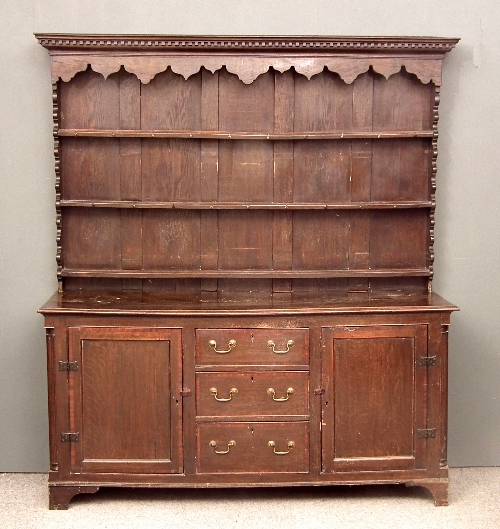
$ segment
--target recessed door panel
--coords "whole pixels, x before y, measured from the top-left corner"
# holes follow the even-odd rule
[[[323,401],[323,472],[334,472],[400,470],[423,468],[424,462],[425,440],[418,437],[418,429],[426,429],[425,406],[427,369],[418,365],[418,356],[425,356],[427,331],[425,325],[345,327],[324,330],[323,335],[328,353],[323,372],[326,389]]]
[[[78,361],[78,371],[70,373],[70,394],[71,398],[70,419],[71,431],[79,433],[79,440],[71,444],[71,460],[73,472],[141,472],[174,473],[182,471],[181,404],[177,395],[180,387],[180,331],[169,329],[135,328],[87,328],[69,328],[70,344],[70,361]]]

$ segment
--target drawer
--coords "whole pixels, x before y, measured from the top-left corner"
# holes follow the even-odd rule
[[[236,417],[241,416],[264,416],[307,415],[309,411],[309,372],[255,372],[241,373],[225,372],[221,373],[207,372],[196,373],[196,408],[198,416]]]
[[[283,472],[304,473],[309,471],[309,422],[292,422],[248,423],[236,422],[218,423],[198,423],[197,436],[197,473],[276,473]]]
[[[309,336],[308,329],[197,329],[196,334],[196,359],[197,365],[309,365]]]

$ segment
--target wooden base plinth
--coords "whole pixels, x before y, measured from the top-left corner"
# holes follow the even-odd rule
[[[85,493],[96,493],[100,488],[96,486],[49,486],[49,510],[67,510],[71,500],[75,495]]]

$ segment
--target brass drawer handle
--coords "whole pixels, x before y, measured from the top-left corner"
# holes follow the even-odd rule
[[[294,345],[294,341],[292,340],[288,340],[286,346],[287,344],[287,346],[286,350],[276,350],[275,347],[275,342],[271,340],[267,341],[267,346],[272,349],[273,352],[277,354],[285,354],[289,352],[290,348]]]
[[[229,398],[219,398],[217,395],[217,388],[213,387],[209,389],[210,393],[210,394],[214,396],[215,400],[219,401],[220,402],[227,402],[232,400],[232,396],[237,394],[238,392],[237,388],[231,388],[229,391]]]
[[[275,395],[276,391],[272,388],[268,388],[267,390],[267,394],[272,397],[274,401],[279,402],[284,402],[288,400],[290,395],[292,395],[294,391],[293,388],[288,388],[286,391],[286,397],[276,398]]]
[[[236,340],[232,339],[228,341],[228,349],[226,350],[217,350],[217,345],[215,340],[211,340],[209,341],[209,345],[213,348],[216,353],[220,354],[224,354],[229,353],[235,346],[236,348]]]
[[[221,455],[228,454],[231,448],[231,447],[235,447],[236,443],[234,440],[229,441],[227,445],[227,450],[218,451],[217,448],[217,443],[215,440],[211,440],[209,444],[214,450],[215,454]]]
[[[275,442],[273,441],[269,441],[268,444],[268,446],[272,447],[275,455],[286,455],[290,453],[291,449],[295,447],[295,442],[293,441],[289,441],[287,444],[287,446],[288,450],[286,451],[280,452],[282,451],[276,451],[275,444]]]

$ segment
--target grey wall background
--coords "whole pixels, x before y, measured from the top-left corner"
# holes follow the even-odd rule
[[[44,336],[42,317],[35,312],[55,290],[55,249],[54,178],[52,149],[50,65],[47,51],[38,45],[32,32],[201,34],[324,35],[419,35],[462,37],[460,44],[446,57],[440,112],[436,240],[435,291],[461,307],[461,312],[452,316],[450,339],[449,463],[453,466],[481,466],[500,465],[500,184],[498,179],[500,124],[500,2],[492,0],[205,0],[1,0],[0,5],[0,201],[0,326],[0,472],[48,470],[48,448]]]

